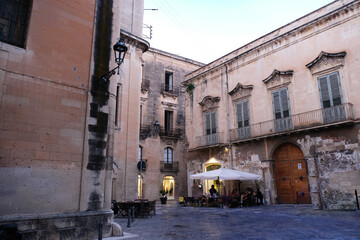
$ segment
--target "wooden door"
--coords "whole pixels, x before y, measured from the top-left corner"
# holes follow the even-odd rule
[[[295,204],[295,203],[302,204],[306,204],[311,203],[309,192],[309,186],[308,182],[306,164],[302,151],[296,146],[292,144],[284,144],[277,149],[275,153],[275,166],[277,189],[277,193],[280,203]]]

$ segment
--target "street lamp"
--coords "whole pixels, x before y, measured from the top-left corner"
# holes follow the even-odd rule
[[[115,62],[117,63],[117,67],[116,67],[105,74],[100,78],[99,85],[104,85],[108,80],[109,82],[110,77],[116,73],[116,69],[117,71],[118,69],[117,74],[119,74],[119,70],[120,66],[123,61],[128,48],[125,44],[124,40],[122,39],[120,39],[113,47],[114,52],[115,56]]]

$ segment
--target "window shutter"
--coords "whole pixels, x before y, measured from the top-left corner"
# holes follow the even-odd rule
[[[212,131],[211,133],[214,134],[216,133],[216,114],[217,113],[213,112],[211,114],[211,123],[212,127],[211,125]]]
[[[171,148],[167,148],[168,150],[168,163],[171,164],[172,162],[172,158],[173,160],[172,154],[173,150]]]
[[[280,99],[282,110],[282,117],[288,117],[290,114],[289,101],[287,91],[287,89],[284,89],[280,90],[280,95],[281,99]]]
[[[338,78],[338,74],[336,73],[329,75],[330,87],[331,87],[332,101],[333,102],[332,105],[333,106],[341,105],[341,96],[339,82]]]
[[[243,118],[244,124],[244,126],[249,126],[249,118],[248,105],[248,101],[244,101],[243,104],[243,112],[244,120]]]
[[[275,119],[278,119],[282,117],[281,115],[280,100],[279,93],[280,92],[276,91],[272,93],[273,99],[273,106],[275,117]]]
[[[323,107],[324,108],[331,107],[329,92],[328,85],[327,77],[325,76],[323,77],[319,77],[319,81],[320,95]]]
[[[173,90],[173,74],[169,74],[169,90]]]
[[[243,116],[242,111],[243,113],[243,107],[242,102],[238,103],[236,105],[236,111],[238,127],[239,128],[243,127]]]
[[[168,161],[168,156],[167,158],[168,154],[167,155],[168,148],[165,148],[164,151],[164,163],[167,163]]]
[[[205,116],[205,123],[206,135],[212,134],[210,132],[210,115],[208,112]]]

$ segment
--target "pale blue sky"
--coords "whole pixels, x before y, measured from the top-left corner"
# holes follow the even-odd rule
[[[205,63],[208,63],[256,39],[323,6],[333,2],[333,0],[144,0],[145,5],[144,9],[159,9],[155,11],[144,10],[144,24],[151,25],[153,30],[152,39],[148,40],[152,47]],[[149,36],[149,30],[144,27],[144,34]]]

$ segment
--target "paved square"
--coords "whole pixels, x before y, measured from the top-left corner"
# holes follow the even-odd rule
[[[274,240],[319,239],[323,240],[336,239],[343,239],[360,240],[360,211],[335,211],[313,210],[311,205],[277,205],[253,207],[241,208],[204,208],[180,207],[176,202],[169,202],[165,205],[157,205],[156,216],[143,219],[136,218],[131,224],[131,228],[127,228],[127,219],[123,218],[116,218],[115,221],[121,225],[125,233],[136,234],[126,237],[130,239],[158,240],[163,239],[229,239],[264,240]]]

